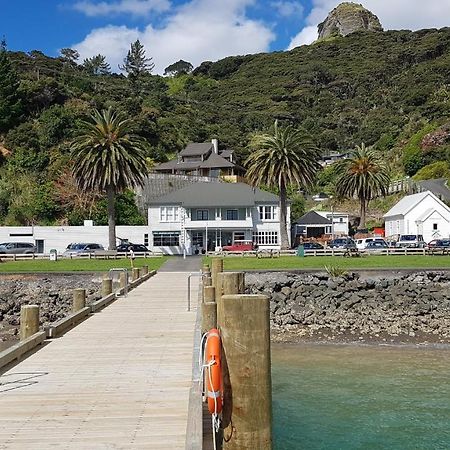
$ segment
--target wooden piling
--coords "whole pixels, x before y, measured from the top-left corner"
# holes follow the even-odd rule
[[[121,289],[125,288],[126,284],[127,284],[128,276],[128,272],[120,272],[119,277],[119,288]]]
[[[211,286],[212,286],[212,278],[211,276],[207,276],[203,278],[203,285],[204,287]]]
[[[76,312],[86,307],[86,290],[82,288],[78,288],[73,290],[72,311],[72,312]]]
[[[140,271],[141,276],[147,275],[149,271],[149,269],[148,265],[144,265],[141,269],[141,273]]]
[[[132,271],[132,281],[136,281],[140,276],[140,269],[138,268],[133,268]]]
[[[270,318],[269,297],[262,295],[225,295],[221,299],[226,315],[222,318],[221,331],[223,353],[222,360],[226,366],[229,380],[224,380],[224,404],[223,415],[224,437],[223,450],[270,450],[272,446],[272,401],[271,378],[270,337]]]
[[[217,275],[219,273],[223,272],[223,259],[219,258],[212,258],[211,261],[211,271],[212,285],[216,287]]]
[[[211,286],[205,286],[204,289],[204,294],[203,301],[204,303],[215,302],[215,287]]]
[[[39,331],[39,305],[22,305],[20,313],[20,331],[19,335],[21,341],[26,339]]]
[[[102,281],[102,287],[101,291],[102,297],[104,297],[112,293],[112,279],[110,278],[104,278]]]
[[[205,264],[202,267],[202,273],[210,272],[210,268],[209,265]]]
[[[217,318],[219,329],[221,325],[221,318],[223,314],[222,307],[221,297],[224,295],[243,294],[245,289],[245,272],[222,272],[218,274],[217,279],[215,292],[215,296],[217,305]]]

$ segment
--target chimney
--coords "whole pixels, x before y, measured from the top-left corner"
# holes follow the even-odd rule
[[[217,154],[219,153],[218,148],[218,139],[215,139],[215,138],[210,141],[212,142],[214,149],[214,153]]]

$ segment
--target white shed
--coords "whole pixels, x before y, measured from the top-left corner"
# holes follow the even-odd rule
[[[406,234],[423,235],[425,242],[441,238],[450,238],[450,208],[440,200],[430,191],[407,196],[402,199],[384,216],[385,220],[385,231],[387,237],[394,237],[397,235]]]

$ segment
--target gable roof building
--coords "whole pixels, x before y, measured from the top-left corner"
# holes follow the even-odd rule
[[[405,234],[422,235],[425,241],[428,242],[434,239],[450,237],[450,208],[444,203],[434,194],[430,191],[426,191],[420,193],[407,196],[402,199],[387,212],[384,217],[385,221],[386,236],[390,237],[394,237]]]
[[[155,172],[173,174],[202,176],[215,178],[220,177],[240,177],[244,175],[245,169],[236,163],[236,158],[233,151],[229,149],[219,150],[217,139],[213,139],[210,143],[190,143],[184,149],[180,151],[176,158],[167,162],[157,165],[154,169]],[[231,179],[231,181],[236,181],[236,179]]]
[[[275,249],[280,248],[279,196],[243,183],[193,183],[183,188],[154,199],[149,202],[148,219],[150,233],[148,245],[151,249],[169,254],[192,254],[197,252],[214,251],[226,245],[244,241],[251,241],[260,248]],[[288,218],[290,213],[288,204]]]

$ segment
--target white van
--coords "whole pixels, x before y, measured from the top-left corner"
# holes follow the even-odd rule
[[[396,244],[396,247],[419,248],[423,248],[427,245],[426,244],[424,240],[423,235],[400,235],[399,239]]]
[[[385,240],[383,238],[377,237],[370,237],[372,238],[367,238],[357,239],[356,241],[356,245],[359,250],[364,250],[369,242],[380,242],[385,244]]]

